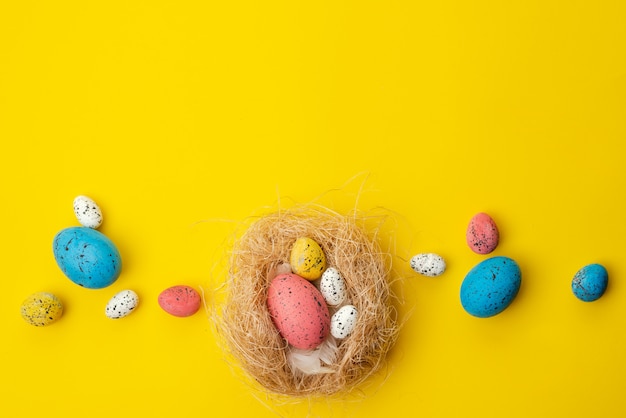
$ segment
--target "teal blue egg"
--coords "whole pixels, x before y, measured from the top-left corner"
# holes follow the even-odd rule
[[[608,284],[608,272],[601,264],[591,264],[585,266],[578,271],[574,277],[571,284],[574,295],[579,299],[586,302],[594,301],[600,298],[604,293]]]
[[[460,297],[463,308],[470,314],[477,317],[485,318],[499,314],[508,307],[517,295],[521,285],[521,270],[515,261],[507,257],[499,257],[488,258],[475,266],[466,276],[461,285]]]
[[[111,240],[99,231],[86,227],[72,227],[61,230],[55,237],[53,241],[53,251],[55,259],[59,267],[70,280],[83,287],[93,289],[98,289],[106,287],[114,283],[120,275],[122,265],[119,251]]]

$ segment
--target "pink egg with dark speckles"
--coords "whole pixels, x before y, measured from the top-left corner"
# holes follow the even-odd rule
[[[466,238],[468,246],[476,253],[481,254],[488,254],[495,250],[499,242],[499,232],[495,222],[490,216],[485,213],[478,213],[471,219],[467,229]]]
[[[166,289],[161,292],[158,297],[158,302],[163,310],[172,315],[179,317],[185,317],[193,315],[199,310],[201,303],[201,298],[196,290],[189,286],[182,285],[178,285]]]
[[[320,291],[309,281],[295,274],[290,273],[276,276],[269,285],[267,304],[269,312],[276,327],[283,338],[292,346],[299,349],[313,349],[322,343],[330,332],[330,317],[327,305]]]

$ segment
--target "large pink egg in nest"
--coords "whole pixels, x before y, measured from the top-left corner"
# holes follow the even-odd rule
[[[323,297],[317,288],[307,280],[295,274],[282,274],[275,277],[270,284],[268,291],[267,306],[273,321],[280,334],[293,347],[306,350],[315,348],[325,340],[330,330],[330,317],[328,309]]]

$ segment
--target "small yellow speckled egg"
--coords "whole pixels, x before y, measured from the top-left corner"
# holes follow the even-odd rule
[[[63,312],[63,306],[60,300],[53,294],[45,292],[38,292],[31,295],[22,302],[21,309],[21,314],[25,321],[34,326],[45,326],[54,322],[62,316]]]
[[[301,237],[297,239],[292,248],[290,258],[290,262],[293,273],[294,273],[308,280],[315,280],[321,277],[322,274],[326,267],[326,258],[324,253],[319,244],[310,238],[306,237]]]

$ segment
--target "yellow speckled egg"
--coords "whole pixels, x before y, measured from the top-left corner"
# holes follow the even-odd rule
[[[326,267],[326,257],[319,244],[310,238],[306,237],[301,237],[297,239],[292,248],[290,258],[290,262],[293,273],[294,273],[308,280],[315,280],[321,277],[322,274]]]
[[[45,326],[51,324],[62,316],[63,312],[63,306],[60,300],[53,294],[45,292],[39,292],[31,295],[22,302],[21,309],[21,314],[25,321],[34,326]]]

